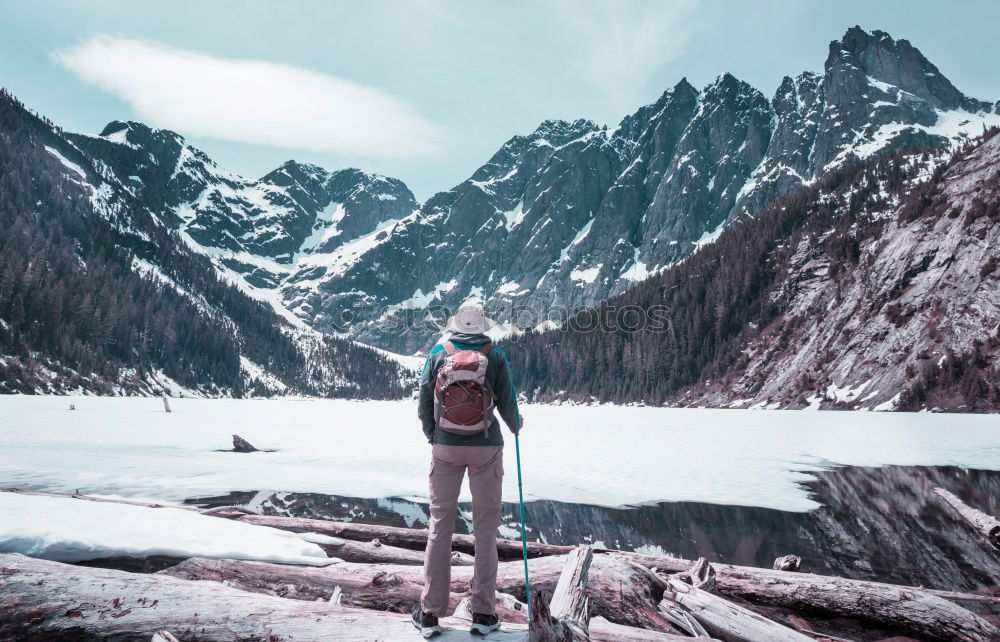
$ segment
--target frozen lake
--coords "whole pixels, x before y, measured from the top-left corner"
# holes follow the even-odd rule
[[[415,415],[415,402],[362,402],[323,400],[171,400],[173,413],[164,413],[159,398],[42,397],[10,396],[0,398],[0,485],[62,492],[80,492],[179,502],[189,497],[262,489],[361,497],[425,497],[429,452]],[[525,405],[525,429],[521,442],[526,498],[614,506],[661,501],[690,501],[804,511],[817,507],[800,483],[811,478],[810,472],[832,466],[947,465],[1000,471],[1000,417],[979,415],[680,409]],[[513,437],[507,432],[505,500],[517,501]],[[213,451],[230,448],[234,432],[272,453],[239,454]]]

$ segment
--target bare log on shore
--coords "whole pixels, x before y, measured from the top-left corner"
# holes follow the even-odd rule
[[[991,639],[997,629],[971,612],[931,592],[922,589],[828,576],[728,565],[713,565],[716,572],[717,593],[741,598],[753,603],[871,621],[920,635],[946,640],[955,627],[948,622],[968,623],[968,637],[955,639]],[[320,521],[334,525],[343,538],[373,537],[377,533],[390,534],[393,543],[402,547],[424,547],[427,531],[389,527]],[[625,552],[596,550],[595,561],[610,556],[635,562],[645,567],[675,573],[688,571],[694,562],[682,559]],[[293,518],[277,518],[240,514],[243,521],[285,529],[308,527],[297,522],[320,522]],[[529,544],[529,553],[544,556],[558,554],[571,547],[559,547],[534,542]],[[520,555],[520,543],[512,540],[497,540],[511,559]],[[629,625],[642,627],[650,620],[648,614],[626,620]],[[465,544],[471,548],[471,536],[456,536],[455,547],[461,546],[458,538],[467,537]],[[961,594],[948,593],[949,600],[962,601]],[[619,622],[614,615],[608,618]]]
[[[589,627],[589,634],[591,642],[691,642],[690,637],[658,631],[637,628],[614,623],[600,616],[590,618]],[[527,612],[526,604],[505,593],[497,592],[497,613],[503,622],[519,622],[523,619],[513,618],[506,614],[514,613],[520,615]],[[462,599],[452,616],[464,620],[471,620],[472,616],[471,607],[471,599],[467,597]]]
[[[423,582],[422,568],[410,565],[337,563],[322,567],[294,566],[257,562],[192,558],[159,573],[189,580],[215,580],[245,590],[304,600],[329,599],[336,587],[341,587],[343,604],[361,607],[406,611],[419,600]],[[658,611],[659,594],[658,579],[647,570],[609,556],[594,556],[588,574],[588,595],[592,601],[592,612],[614,622],[628,626],[674,633],[674,628]],[[529,564],[533,593],[536,589],[554,592],[567,556],[549,556],[530,560]],[[522,561],[509,561],[498,564],[497,589],[524,601],[526,596]],[[472,568],[465,566],[452,567],[450,613],[456,608],[463,597],[471,593]],[[509,617],[523,619],[523,615],[512,612]]]
[[[428,533],[427,529],[415,529],[348,522],[338,522],[326,520],[259,515],[238,510],[214,509],[210,514],[258,525],[271,527],[294,532],[313,532],[346,539],[366,541],[378,539],[384,544],[417,550],[425,550]],[[528,558],[550,555],[567,555],[575,547],[550,545],[537,542],[528,542]],[[522,543],[516,540],[498,539],[497,544],[498,553],[501,559],[520,559],[522,555]],[[472,535],[454,534],[452,542],[453,550],[474,555],[474,539]]]
[[[691,642],[692,638],[687,636],[623,626],[609,621],[602,617],[598,616],[590,619],[589,630],[591,642]],[[703,638],[700,642],[711,642],[711,640]]]
[[[325,536],[314,540],[330,557],[335,557],[347,562],[381,564],[402,564],[418,566],[423,566],[424,556],[422,552],[383,544],[377,539],[370,542],[363,542]],[[474,558],[468,554],[455,551],[452,555],[452,566],[473,566]]]
[[[932,639],[980,641],[1000,639],[1000,630],[954,602],[965,601],[994,602],[996,597],[930,590],[840,578],[729,565],[715,565],[716,593],[738,597],[752,604],[865,620]],[[686,572],[692,563],[681,559],[624,552],[598,550],[592,565],[594,611],[616,623],[668,632],[673,629],[668,618],[658,610],[654,594],[663,589],[640,574],[630,563],[668,573]],[[214,509],[210,514],[301,533],[309,532],[367,543],[376,538],[386,545],[421,551],[426,544],[426,530],[282,517],[261,516],[234,509]],[[547,557],[532,560],[532,581],[553,590],[563,561]],[[516,562],[501,581],[501,590],[524,597],[522,567]],[[530,556],[560,555],[573,548],[529,542]],[[422,583],[415,566],[390,565],[381,571]],[[205,568],[195,569],[199,564],[256,564],[251,562],[189,560],[174,568],[210,573]],[[498,544],[502,557],[519,558],[520,542],[501,539]],[[471,568],[456,567],[457,592],[467,591]],[[467,553],[474,551],[472,537],[457,535],[454,547]],[[276,588],[263,586],[270,581],[260,577],[256,591],[275,594]],[[362,574],[366,583],[373,581],[375,572],[370,566]],[[302,585],[292,581],[293,593],[301,590]],[[92,501],[110,501],[78,495],[73,496]],[[615,569],[608,564],[611,558],[620,565]],[[238,577],[230,581],[237,585],[242,581]],[[351,565],[334,564],[342,570]]]
[[[700,558],[689,571],[665,578],[664,582],[663,607],[673,612],[685,612],[700,624],[707,633],[730,642],[812,642],[812,638],[743,607],[732,603],[710,592],[716,587],[716,575],[713,567],[704,558]]]
[[[69,565],[10,554],[0,554],[0,639],[108,639],[147,642],[161,631],[168,631],[179,639],[218,640],[325,640],[354,641],[410,639],[416,634],[407,614],[352,608],[333,604],[289,600],[243,591],[214,582],[192,582],[157,574],[147,575]],[[442,625],[451,629],[440,640],[468,640],[468,622],[444,617]],[[528,636],[524,625],[508,624],[504,630],[490,635],[490,640],[507,642],[522,641]]]
[[[717,564],[712,566],[716,572],[716,593],[738,597],[751,603],[863,620],[933,639],[955,641],[982,642],[1000,640],[1000,629],[965,608],[923,589],[837,577]],[[647,566],[677,572],[678,559],[636,555],[638,554],[611,553]]]
[[[422,587],[422,569],[411,565],[377,565],[354,563],[337,563],[324,567],[312,567],[218,559],[193,558],[157,573],[186,580],[213,580],[241,590],[304,601],[329,601],[337,592],[342,605],[354,607],[408,613],[413,604],[419,602]],[[453,582],[452,602],[449,612],[457,606],[461,596],[456,595]]]
[[[939,487],[934,489],[934,493],[938,495],[954,509],[962,519],[966,522],[991,544],[996,549],[1000,549],[1000,520],[968,505],[951,492]]]

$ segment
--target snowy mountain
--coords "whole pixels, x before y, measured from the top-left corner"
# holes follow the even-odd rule
[[[0,392],[94,392],[103,394],[178,393],[197,395],[296,394],[391,398],[405,395],[408,375],[395,361],[372,349],[296,326],[227,282],[207,258],[189,247],[191,235],[164,224],[164,213],[177,211],[173,195],[162,190],[144,193],[141,186],[164,174],[182,191],[199,180],[214,180],[224,175],[203,158],[185,159],[185,176],[160,166],[153,155],[139,152],[126,128],[114,128],[102,144],[119,146],[122,151],[99,160],[45,119],[33,115],[6,92],[0,92],[0,259]],[[249,221],[246,233],[234,236],[256,251],[276,244],[271,234]],[[150,141],[180,154],[174,137],[158,131]],[[245,186],[234,182],[214,184],[218,192],[230,189],[220,201],[226,203]],[[111,168],[116,163],[130,168],[129,182],[120,181]],[[154,210],[137,199],[159,204]]]
[[[753,216],[792,190],[809,185],[838,168],[873,155],[914,147],[956,145],[1000,122],[997,106],[962,95],[910,42],[854,27],[832,45],[822,74],[808,72],[785,78],[772,98],[727,73],[699,91],[684,79],[610,130],[587,120],[543,122],[533,133],[513,137],[467,180],[419,205],[401,181],[352,170],[334,172],[290,162],[259,180],[246,180],[220,168],[177,135],[132,123],[112,122],[99,137],[74,136],[75,143],[104,162],[195,249],[209,256],[227,278],[318,331],[346,333],[364,342],[406,353],[422,350],[438,332],[425,316],[438,318],[471,293],[488,296],[491,314],[512,328],[548,327],[665,269],[716,238],[726,226]]]
[[[819,188],[856,165],[908,149],[951,150],[1000,122],[1000,106],[964,96],[909,42],[855,27],[831,45],[823,71],[785,78],[772,98],[726,72],[700,91],[684,79],[610,129],[587,120],[548,120],[529,134],[512,137],[466,181],[419,204],[402,181],[353,169],[334,171],[291,161],[256,180],[225,170],[177,134],[133,122],[113,121],[98,135],[67,134],[43,121],[58,157],[48,153],[43,164],[63,170],[50,184],[90,203],[117,235],[136,228],[156,242],[126,238],[108,244],[125,252],[132,273],[162,283],[201,310],[210,309],[235,321],[217,302],[237,300],[253,309],[254,327],[291,342],[276,352],[289,355],[289,363],[268,365],[268,339],[237,336],[227,354],[226,390],[237,390],[232,355],[247,356],[238,369],[291,386],[311,349],[337,335],[402,353],[421,352],[437,335],[446,312],[472,293],[487,297],[490,315],[504,323],[497,334],[557,326],[574,313],[620,295],[684,262],[690,254],[715,243],[727,228],[752,222],[785,198]],[[11,108],[0,129],[16,145],[12,133],[24,118]],[[337,369],[328,362],[310,376],[321,378]],[[24,200],[20,222],[37,215]],[[188,284],[175,275],[199,270]],[[943,162],[947,155],[934,153],[927,163]],[[353,356],[340,365],[352,375]],[[781,229],[769,241],[783,242]]]
[[[386,310],[416,308],[401,324],[412,325],[430,304],[451,307],[472,292],[490,295],[493,316],[524,329],[566,319],[568,312],[591,306],[676,262],[717,236],[724,226],[752,215],[792,190],[811,183],[836,168],[873,154],[914,146],[955,144],[982,133],[984,125],[1000,123],[992,106],[963,96],[906,40],[895,41],[886,34],[854,28],[831,46],[824,73],[787,78],[772,99],[727,73],[699,92],[684,79],[653,104],[640,109],[610,131],[587,121],[546,121],[532,134],[512,138],[467,181],[428,200],[416,215],[401,222],[349,272],[318,282],[313,304],[356,313],[352,331],[363,340],[407,352],[425,347],[429,332],[385,334]],[[398,261],[407,267],[389,287],[368,287],[365,272]],[[368,309],[378,309],[378,317],[364,317]]]
[[[400,181],[351,169],[330,172],[315,166],[290,161],[258,180],[248,180],[217,166],[206,154],[188,145],[180,135],[169,131],[153,129],[139,123],[117,121],[109,124],[99,136],[69,135],[81,149],[106,163],[131,192],[179,233],[191,248],[211,257],[223,274],[241,284],[245,281],[247,292],[270,300],[280,284],[287,282],[294,288],[316,271],[317,265],[327,265],[322,259],[349,261],[350,253],[342,246],[418,209],[412,194]],[[284,303],[275,306],[284,311]]]
[[[1000,133],[996,127],[959,152],[906,153],[870,159],[844,167],[782,199],[669,270],[554,331],[523,336],[507,350],[528,394],[538,400],[606,401],[698,406],[753,407],[995,411],[1000,407]],[[624,329],[615,312],[624,309],[646,310],[646,322]],[[601,318],[614,332],[590,331]]]

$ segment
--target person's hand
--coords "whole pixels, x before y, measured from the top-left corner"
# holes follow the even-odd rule
[[[519,417],[519,425],[517,431],[518,435],[523,428],[524,424],[524,416],[519,414],[518,419]]]

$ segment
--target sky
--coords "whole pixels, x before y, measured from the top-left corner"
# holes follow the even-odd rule
[[[1000,24],[1000,3],[994,1],[842,0],[836,2],[691,0],[378,1],[299,0],[295,2],[252,0],[173,0],[156,3],[109,0],[0,0],[0,85],[67,130],[98,134],[112,119],[135,120],[177,131],[223,166],[249,177],[261,176],[290,158],[331,168],[356,167],[402,178],[421,201],[466,179],[512,135],[529,133],[547,118],[587,118],[614,127],[623,116],[652,101],[683,77],[700,88],[726,70],[771,96],[783,76],[822,69],[829,43],[855,24],[911,40],[962,92],[991,102],[1000,98],[1000,50],[993,25]]]

